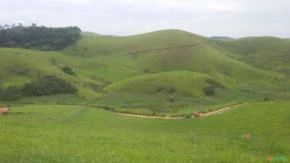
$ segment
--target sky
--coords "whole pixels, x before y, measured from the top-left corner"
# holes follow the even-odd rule
[[[78,26],[84,31],[89,31],[101,34],[116,35],[131,35],[165,29],[178,29],[187,31],[205,36],[226,36],[235,37],[258,36],[265,36],[290,37],[290,0],[0,0],[0,24],[5,24],[20,23],[27,25],[33,24],[57,27],[60,26]]]

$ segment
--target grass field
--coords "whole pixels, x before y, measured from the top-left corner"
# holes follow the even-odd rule
[[[281,156],[290,157],[290,125],[289,102],[265,102],[263,103],[255,103],[245,104],[235,109],[220,115],[199,119],[169,120],[160,120],[142,119],[119,116],[99,109],[82,106],[46,105],[18,105],[13,106],[13,110],[10,114],[0,116],[0,162],[28,162],[132,162],[250,162],[267,162],[267,158],[272,156],[273,158]],[[251,135],[247,138],[243,135]]]

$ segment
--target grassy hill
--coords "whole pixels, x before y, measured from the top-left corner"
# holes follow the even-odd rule
[[[8,114],[0,114],[0,162],[192,162],[278,162],[288,162],[290,154],[290,132],[289,128],[290,122],[289,105],[290,91],[289,41],[271,37],[246,38],[230,41],[219,41],[178,30],[165,30],[145,34],[123,37],[97,35],[86,32],[76,44],[59,51],[46,51],[15,48],[0,48],[0,97],[18,93],[21,99],[10,101],[0,101],[0,106],[13,106]],[[43,97],[42,90],[49,90],[53,86],[64,91],[64,94],[50,94]],[[206,117],[194,116],[206,112],[219,110],[223,108],[224,112]],[[181,117],[180,120],[150,119],[159,116],[167,118]],[[20,92],[28,89],[33,96]],[[37,87],[39,95],[32,94]],[[139,115],[147,115],[147,119],[142,119]],[[126,116],[116,113],[128,113]],[[133,114],[140,117],[128,117]]]
[[[286,73],[288,76],[290,73],[289,61],[290,57],[290,43],[288,40],[272,37],[251,37],[247,38],[244,38],[228,42],[219,42],[220,45],[227,50],[228,50],[234,54],[238,54],[237,58],[244,62],[259,68]]]
[[[149,33],[139,35],[123,37],[111,36],[91,36],[83,37],[73,48],[68,48],[66,52],[73,55],[92,56],[100,55],[132,53],[141,50],[160,48],[166,48],[174,46],[191,45],[197,43],[202,40],[206,40],[206,38],[186,32],[177,30],[164,30],[160,31]]]
[[[1,68],[0,72],[1,86],[5,88],[12,86],[20,86],[26,83],[37,80],[44,76],[51,75],[64,79],[70,82],[75,85],[78,89],[79,95],[87,97],[91,95],[98,96],[96,92],[92,91],[92,88],[88,85],[95,85],[99,84],[97,81],[91,80],[88,78],[83,78],[81,74],[77,72],[76,76],[69,75],[61,69],[66,66],[73,67],[80,61],[72,59],[59,52],[47,52],[41,51],[20,49],[8,48],[1,48],[0,51],[1,62],[0,66]]]
[[[10,48],[0,48],[1,67],[0,72],[1,86],[5,88],[16,85],[20,86],[40,78],[47,75],[53,75],[68,81],[74,85],[78,91],[75,95],[86,101],[108,105],[113,105],[117,101],[129,105],[135,106],[136,101],[142,101],[142,107],[146,107],[146,105],[162,105],[164,108],[168,106],[168,96],[172,95],[180,97],[175,99],[175,104],[168,108],[179,106],[178,101],[190,101],[188,106],[218,104],[225,104],[233,100],[230,96],[229,92],[234,92],[236,99],[244,99],[245,92],[251,92],[247,96],[251,97],[258,92],[265,92],[268,88],[272,91],[274,84],[281,84],[285,83],[287,79],[283,73],[276,72],[274,68],[263,69],[263,67],[254,67],[246,63],[235,54],[239,54],[232,44],[238,44],[240,40],[218,44],[207,38],[183,31],[175,30],[164,30],[155,32],[132,36],[123,37],[96,35],[83,35],[79,41],[74,45],[60,51],[46,51],[29,50]],[[213,102],[209,100],[205,101],[207,96],[204,91],[208,87],[212,87],[216,83],[228,93],[213,94],[212,97]],[[64,72],[64,68],[68,68],[75,73],[73,75]],[[260,93],[259,100],[264,97],[266,93]],[[282,41],[280,46],[285,46]]]
[[[279,76],[278,74],[266,72],[251,67],[245,64],[232,59],[228,57],[221,51],[214,46],[207,38],[192,34],[187,32],[175,30],[167,30],[127,37],[100,36],[88,37],[84,37],[73,47],[69,48],[64,51],[66,54],[73,55],[90,56],[90,60],[99,60],[99,62],[105,62],[99,69],[104,72],[103,67],[107,67],[105,71],[119,71],[117,70],[111,70],[115,67],[118,67],[115,69],[122,69],[122,73],[127,73],[123,79],[127,78],[128,76],[145,73],[152,73],[168,71],[185,70],[209,74],[219,76],[232,77],[240,80],[244,80],[256,78],[261,80],[270,74],[274,76]],[[109,73],[107,77],[110,80],[121,80],[110,77],[114,74]],[[99,70],[96,74],[102,74]],[[105,66],[110,63],[110,66]],[[103,78],[107,78],[104,75]]]
[[[201,97],[206,96],[202,90],[208,87],[217,88],[225,88],[225,86],[219,82],[209,76],[197,73],[184,71],[173,71],[171,72],[157,73],[139,76],[123,80],[112,84],[105,88],[107,90],[110,92],[115,91],[121,92],[144,93],[148,93],[165,92],[171,94],[179,92],[182,94],[192,96]]]

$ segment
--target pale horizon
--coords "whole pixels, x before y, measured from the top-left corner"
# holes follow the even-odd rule
[[[290,16],[290,1],[286,0],[257,0],[253,1],[247,0],[238,0],[234,1],[226,0],[205,0],[201,1],[189,0],[162,0],[158,1],[148,0],[117,0],[111,1],[89,0],[32,0],[28,1],[22,0],[1,1],[0,12],[0,24],[5,24],[20,23],[27,25],[34,23],[41,25],[58,27],[61,26],[78,26],[84,31],[92,32],[105,35],[127,36],[167,29],[177,29],[186,31],[207,37],[216,36],[224,36],[236,38],[254,36],[271,36],[283,38],[290,38],[290,23],[288,19]]]

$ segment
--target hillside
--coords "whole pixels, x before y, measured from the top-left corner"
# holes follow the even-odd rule
[[[148,93],[165,92],[170,94],[178,92],[182,94],[191,96],[200,97],[205,96],[204,91],[207,88],[213,88],[211,89],[220,88],[226,87],[221,83],[206,75],[201,74],[192,72],[182,71],[174,71],[170,72],[157,73],[139,76],[123,80],[112,84],[105,88],[110,92],[115,92],[113,91],[121,92],[144,93]]]
[[[223,41],[232,41],[236,39],[226,36],[213,36],[208,38],[212,40]]]
[[[79,95],[84,96],[93,95],[97,96],[98,94],[93,91],[90,85],[94,85],[98,84],[98,82],[85,78],[78,74],[76,76],[65,73],[63,70],[64,67],[72,67],[80,61],[72,59],[59,52],[48,52],[31,50],[8,48],[0,48],[0,55],[1,59],[0,70],[1,83],[0,88],[2,87],[5,88],[13,86],[20,86],[27,83],[37,80],[45,76],[53,75],[66,80],[70,82],[77,87],[79,91]]]
[[[259,68],[286,73],[288,76],[290,73],[290,68],[289,64],[290,54],[290,43],[288,40],[272,37],[249,37],[227,42],[218,42],[219,45],[227,50],[228,50],[234,54],[237,54],[236,58],[242,61]]]
[[[133,73],[137,71],[141,74],[145,72],[150,73],[180,70],[186,70],[203,73],[220,76],[232,77],[241,79],[256,78],[264,81],[263,77],[267,76],[270,74],[251,67],[245,64],[232,59],[228,57],[221,51],[214,46],[207,38],[186,32],[175,30],[164,30],[166,31],[161,31],[127,37],[100,36],[88,37],[84,37],[73,47],[66,49],[64,52],[69,55],[78,55],[91,57],[91,60],[103,60],[110,59],[110,63],[121,64],[116,62],[116,59],[123,61],[122,65],[117,65],[118,69],[127,67]],[[241,76],[244,74],[249,76]],[[109,66],[108,69],[112,69]]]
[[[170,108],[188,106],[205,106],[214,104],[220,105],[248,99],[261,99],[268,95],[267,90],[271,92],[274,88],[273,84],[281,85],[286,82],[286,77],[275,69],[259,67],[254,64],[249,64],[239,57],[244,52],[236,48],[241,44],[241,49],[246,48],[249,43],[240,43],[241,40],[220,43],[198,35],[178,30],[164,30],[139,35],[122,37],[85,34],[76,44],[59,51],[50,51],[28,50],[12,48],[0,48],[1,67],[0,71],[1,85],[4,89],[13,86],[21,86],[39,79],[45,76],[52,75],[71,83],[78,91],[74,94],[84,101],[105,106],[125,106],[131,108],[136,105],[144,107],[157,105],[161,108]],[[287,42],[279,42],[272,48],[284,47]],[[59,101],[59,97],[55,99],[50,97],[50,101]],[[170,99],[172,95],[175,99]]]

